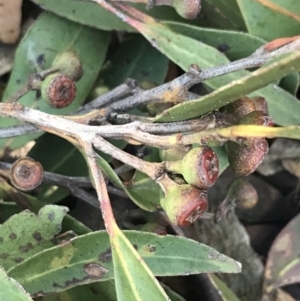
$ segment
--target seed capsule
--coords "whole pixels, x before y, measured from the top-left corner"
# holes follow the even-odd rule
[[[21,158],[16,161],[12,166],[10,170],[10,179],[13,185],[20,190],[26,191],[33,190],[41,184],[43,180],[44,173],[42,165],[38,162],[28,157],[24,157],[26,158]]]
[[[50,75],[43,81],[41,89],[42,97],[49,105],[55,108],[63,108],[69,106],[74,100],[76,96],[76,87],[75,83],[68,75],[62,74],[55,73],[55,74]]]
[[[180,227],[183,227],[191,224],[201,217],[201,216],[205,211],[208,205],[207,198],[207,192],[199,189],[193,186],[188,184],[178,185],[173,188],[166,194],[165,198],[161,200],[161,206],[165,211],[171,222]]]
[[[178,14],[184,18],[188,19],[192,19],[196,18],[199,13],[201,9],[201,0],[174,0],[174,4],[173,5],[176,10]]]

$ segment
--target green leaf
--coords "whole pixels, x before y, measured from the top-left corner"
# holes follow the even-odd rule
[[[241,30],[245,30],[246,28],[245,24],[238,6],[236,0],[225,0],[227,1],[219,0],[207,0],[201,2],[202,8],[202,13],[204,16],[204,22],[207,27],[213,27],[230,29]]]
[[[278,88],[271,85],[261,89],[258,89],[277,80],[295,70],[300,69],[300,57],[299,53],[295,52],[280,59],[275,62],[261,68],[227,85],[222,87],[215,91],[196,100],[181,103],[165,111],[156,117],[156,121],[160,122],[184,120],[200,116],[211,111],[219,108],[235,100],[241,96],[256,91],[250,95],[265,97],[268,102],[270,114],[276,123],[282,125],[299,124],[300,120],[299,115],[300,105],[299,101],[288,93]]]
[[[211,28],[199,27],[187,24],[173,22],[167,21],[168,22],[163,22],[169,29],[176,33],[196,40],[213,47],[224,53],[230,60],[235,60],[243,58],[248,56],[252,54],[255,50],[267,42],[263,40],[247,33],[235,31],[213,29]]]
[[[67,244],[50,248],[41,252],[26,260],[14,267],[9,271],[9,275],[17,280],[32,294],[36,294],[40,291],[47,293],[52,293],[62,291],[78,285],[107,280],[113,278],[114,276],[111,248],[108,235],[104,230],[90,233],[71,239]],[[155,276],[187,275],[208,272],[218,272],[235,273],[240,272],[240,264],[224,255],[207,246],[186,238],[167,235],[165,236],[160,236],[150,233],[134,231],[124,231],[124,233],[131,243],[136,247],[137,251],[149,267]],[[117,260],[119,264],[121,254],[117,254]],[[122,238],[123,241],[116,243],[123,245],[125,240]],[[127,255],[126,251],[123,251],[125,259]],[[94,268],[94,273],[92,274],[91,268]],[[116,265],[115,259],[113,264]],[[112,245],[116,248],[116,244]]]
[[[296,95],[297,92],[300,84],[300,77],[298,72],[295,72],[291,74],[282,79],[280,83],[280,86],[287,91],[293,95]]]
[[[150,301],[154,300],[161,301],[166,301],[170,300],[158,281],[154,276],[149,268],[135,248],[128,240],[122,232],[116,227],[113,234],[110,238],[112,249],[113,266],[114,272],[116,290],[118,301]],[[145,250],[141,250],[151,255],[152,252],[157,252],[149,243],[143,246]]]
[[[121,20],[116,16],[110,12],[106,10],[96,3],[89,1],[60,0],[59,0],[33,0],[36,4],[40,5],[43,9],[48,10],[58,15],[79,23],[85,25],[95,28],[103,30],[119,30],[131,32],[136,32],[133,28]],[[147,13],[158,19],[167,20],[180,20],[185,21],[183,18],[179,17],[175,11],[169,7],[156,7],[147,12]],[[139,10],[146,11],[145,4],[137,4],[132,6],[136,6]]]
[[[216,275],[212,274],[208,274],[208,276],[212,284],[216,289],[222,301],[241,301],[237,297],[223,281],[219,279]]]
[[[123,42],[112,58],[110,65],[105,70],[100,73],[100,79],[103,78],[104,84],[108,85],[111,89],[125,82],[128,77],[138,81],[140,83],[147,81],[158,85],[163,83],[167,72],[169,60],[157,50],[151,46],[151,44],[144,38],[140,36],[132,36],[128,41]]]
[[[61,231],[61,223],[63,218],[67,212],[67,208],[53,205],[48,205],[41,209],[38,216],[27,210],[13,216],[2,225],[0,227],[0,265],[6,269],[10,268],[37,253],[45,249],[56,245],[51,241],[53,237]]]
[[[72,22],[49,13],[44,13],[40,17],[28,31],[22,40],[16,51],[14,65],[10,79],[3,98],[5,100],[17,91],[26,81],[29,75],[39,70],[44,70],[51,67],[52,62],[56,55],[66,50],[73,50],[80,58],[84,72],[84,74],[80,81],[76,83],[77,89],[77,94],[75,100],[69,107],[62,109],[51,108],[45,101],[38,99],[36,91],[31,91],[20,99],[20,102],[25,105],[52,114],[66,114],[74,111],[83,103],[94,83],[105,58],[106,52],[110,39],[110,34],[105,32],[98,31]],[[4,147],[17,148],[42,134],[33,134],[11,139],[0,139],[0,148]],[[8,127],[19,123],[16,119],[0,118],[0,127]]]
[[[299,282],[300,280],[299,270],[300,266],[300,257],[299,253],[300,245],[300,216],[299,214],[294,218],[292,219],[278,235],[273,243],[269,252],[265,272],[265,281],[264,286],[267,292],[269,292],[276,288],[287,285]]]
[[[136,27],[148,40],[155,41],[154,45],[172,60],[178,64],[182,69],[187,70],[191,64],[196,64],[202,69],[209,68],[228,63],[228,59],[216,49],[185,36],[176,33],[172,31],[167,27],[156,23],[150,24],[137,23]],[[269,110],[276,123],[281,125],[285,125],[299,122],[299,114],[295,113],[300,110],[300,104],[297,99],[276,86],[269,86],[253,93],[253,95],[259,95],[265,97],[268,102]],[[157,120],[164,121],[171,121],[182,120],[198,116],[204,111],[210,110],[221,106],[214,100],[208,104],[205,102],[205,108],[201,107],[199,114],[195,106],[190,110],[194,101],[184,103],[184,105],[177,105],[175,110],[180,109],[182,113],[181,119],[177,119],[171,114],[174,109],[166,110],[164,116],[160,115]],[[217,89],[233,81],[232,85],[241,78],[250,74],[250,73],[244,70],[242,70],[228,74],[205,81],[204,83],[212,89]],[[251,89],[247,87],[238,91],[245,94],[247,94],[246,88],[250,93],[264,85],[257,85]],[[284,71],[281,76],[287,75],[297,68],[293,69],[289,64],[289,68],[283,67]],[[187,116],[183,117],[183,110],[186,104],[189,108],[185,111],[192,113]],[[226,104],[226,100],[222,99],[222,105]],[[240,94],[233,97],[237,98],[244,94]],[[175,114],[181,115],[178,110]],[[232,88],[226,87],[229,91]],[[277,79],[281,77],[273,76]],[[239,84],[236,89],[239,89]]]
[[[288,37],[300,34],[300,7],[298,1],[276,0],[237,0],[241,11],[245,20],[249,33],[269,41],[282,37]]]
[[[30,296],[22,287],[18,282],[13,279],[8,277],[3,268],[0,267],[0,281],[1,285],[0,296],[0,300],[7,301],[5,300],[18,301],[33,301]]]

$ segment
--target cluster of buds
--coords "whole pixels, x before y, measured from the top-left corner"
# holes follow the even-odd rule
[[[185,182],[184,184],[178,184],[168,178],[168,181],[164,180],[163,189],[164,187],[165,196],[161,201],[161,206],[165,211],[172,223],[180,227],[183,227],[191,224],[202,216],[202,214],[206,211],[208,204],[207,193],[207,189],[213,185],[218,178],[219,170],[219,163],[218,158],[214,151],[209,146],[197,147],[187,152],[181,160],[164,162],[167,171],[173,174],[181,174]]]
[[[263,160],[268,151],[268,141],[264,138],[248,138],[243,140],[242,144],[230,141],[226,143],[226,146],[228,154],[228,160],[230,165],[239,176],[246,176],[254,172]],[[227,112],[231,118],[232,124],[243,125],[254,125],[273,126],[273,122],[267,111],[267,104],[264,98],[260,97],[254,98],[243,97],[226,108]]]

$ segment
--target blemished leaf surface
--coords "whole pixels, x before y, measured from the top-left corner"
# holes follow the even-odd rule
[[[207,27],[213,27],[230,29],[237,30],[246,30],[246,26],[238,6],[236,0],[206,0],[201,3],[202,7],[203,21]]]
[[[103,78],[104,84],[108,85],[111,89],[125,82],[126,79],[131,78],[135,80],[140,84],[144,82],[149,82],[158,85],[163,83],[167,72],[169,62],[168,58],[155,49],[144,37],[135,35],[130,37],[127,41],[123,42],[112,58],[110,64],[104,71],[100,73],[100,79]]]
[[[22,287],[18,282],[13,279],[8,277],[4,269],[0,267],[0,281],[1,285],[0,294],[0,300],[7,301],[5,300],[16,301],[33,301],[30,296]]]
[[[0,227],[0,265],[7,270],[8,269],[41,251],[55,245],[55,243],[51,241],[55,235],[61,231],[61,222],[67,212],[67,208],[53,205],[49,205],[42,208],[37,216],[33,213],[27,210],[13,216],[2,225]]]
[[[41,208],[43,207],[43,203],[32,196],[19,191],[15,188],[9,185],[5,180],[0,177],[0,196],[5,202],[0,203],[0,208],[3,213],[2,218],[6,217],[8,218],[13,214],[18,213],[26,208],[35,213],[38,213]],[[91,231],[90,229],[83,224],[78,220],[67,214],[64,218],[62,223],[62,227],[63,231],[67,231],[71,230],[75,232],[75,233],[79,235],[87,233]],[[15,207],[9,209],[5,207],[14,207],[11,203],[6,202],[14,202],[17,204],[17,208]]]
[[[195,26],[187,24],[169,21],[168,22],[162,22],[172,31],[211,46],[217,49],[221,52],[225,54],[230,60],[235,60],[239,59],[244,58],[252,54],[255,50],[267,42],[264,40],[247,33],[243,32],[226,30],[215,29]]]
[[[237,0],[249,33],[268,41],[282,37],[288,37],[300,34],[300,8],[298,0]]]
[[[111,248],[108,235],[105,231],[97,231],[71,239],[67,244],[47,249],[24,261],[9,271],[9,275],[17,280],[32,294],[42,291],[44,294],[62,291],[80,284],[102,281],[114,278]],[[168,235],[164,236],[160,236],[150,233],[134,231],[124,231],[125,235],[149,267],[155,276],[187,275],[205,272],[218,272],[239,273],[241,268],[239,263],[207,246],[186,238],[172,236]],[[122,247],[124,243],[124,238],[122,242],[118,242],[114,247]],[[124,250],[123,252],[125,259],[128,254]],[[122,259],[118,253],[118,262]],[[119,262],[118,265],[125,262]]]
[[[112,250],[113,266],[116,291],[118,301],[150,301],[154,300],[161,301],[168,301],[170,300],[166,293],[153,274],[149,267],[142,258],[142,254],[137,253],[138,246],[133,246],[120,229],[114,226],[114,232],[110,239]],[[156,252],[149,243],[146,245],[142,246],[142,252],[151,253]]]
[[[220,278],[213,274],[208,274],[208,276],[212,284],[216,289],[222,301],[240,301],[240,300],[230,289]]]
[[[293,71],[300,69],[300,54],[295,52],[255,71],[218,89],[211,93],[193,101],[184,102],[165,111],[156,117],[156,121],[160,122],[184,120],[200,116],[213,110],[218,109],[227,104],[237,99],[242,95],[246,95],[254,91],[251,95],[264,97],[268,102],[269,113],[277,124],[284,125],[299,124],[300,120],[298,112],[300,111],[300,105],[299,101],[288,93],[276,86],[270,85],[264,88],[258,89],[283,77]]]
[[[278,235],[274,241],[269,252],[265,272],[265,281],[264,285],[265,289],[269,292],[276,288],[286,285],[296,283],[300,281],[300,273],[299,275],[300,261],[299,251],[300,245],[300,241],[299,237],[300,233],[300,216],[299,214],[294,218],[292,219]]]
[[[80,81],[76,83],[77,88],[76,97],[72,104],[68,107],[63,109],[56,109],[49,106],[45,101],[41,100],[36,91],[32,91],[20,98],[20,102],[26,106],[34,108],[52,114],[66,114],[74,111],[83,103],[94,83],[105,58],[108,45],[110,41],[110,35],[108,32],[98,31],[67,20],[46,12],[42,14],[39,18],[27,32],[19,45],[15,55],[14,66],[6,89],[3,98],[4,101],[19,89],[26,81],[29,75],[42,70],[50,68],[53,60],[60,53],[67,50],[73,50],[79,57],[81,61],[84,74]],[[0,147],[4,147],[17,148],[42,134],[34,134],[19,137],[12,139],[0,139]],[[0,127],[7,127],[15,125],[20,123],[15,119],[1,118],[0,123]]]
[[[191,64],[196,64],[202,69],[210,68],[219,65],[228,63],[229,61],[225,56],[216,49],[186,36],[184,36],[172,31],[167,27],[157,23],[145,24],[137,22],[135,27],[163,53],[182,68],[187,71]],[[235,85],[240,82],[241,78],[248,76],[251,77],[251,73],[247,71],[243,70],[231,73],[208,80],[204,82],[209,88],[214,89],[221,87],[221,92],[224,88],[223,86],[232,82],[231,88],[227,87],[231,93],[232,86],[235,86],[233,90],[238,89],[240,94],[235,96],[231,101],[243,95],[254,91],[261,88],[253,94],[263,96],[268,102],[269,112],[277,124],[284,125],[299,123],[299,114],[295,113],[300,110],[300,103],[291,95],[275,85],[262,88],[263,86],[296,70],[292,65],[287,63],[287,66],[283,66],[277,70],[281,69],[285,70],[276,74],[272,73],[272,77],[268,75],[268,81],[260,85],[258,81],[252,89],[247,85],[240,89],[242,85]],[[190,110],[184,110],[186,104],[188,107],[193,105],[195,101],[188,102],[174,107],[158,116],[157,121],[170,121],[183,120],[202,115],[203,113],[222,106],[230,102],[222,98],[222,104],[217,100],[210,100],[205,110],[204,104],[198,107],[194,107]],[[181,117],[179,118],[172,114],[174,109]],[[298,54],[295,54],[294,60],[298,62]],[[185,48],[180,46],[185,44]]]

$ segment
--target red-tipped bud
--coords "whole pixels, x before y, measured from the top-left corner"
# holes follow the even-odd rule
[[[44,173],[42,165],[38,162],[28,157],[24,157],[26,158],[21,158],[16,161],[12,166],[10,170],[10,179],[13,185],[20,190],[26,191],[33,190],[41,184],[43,180]]]
[[[189,151],[184,157],[181,164],[182,168],[182,174],[186,182],[195,186],[202,189],[206,189],[214,184],[218,177],[219,173],[219,163],[218,158],[216,154],[210,147],[205,146],[195,148]]]
[[[180,227],[183,227],[191,224],[200,218],[206,209],[208,204],[207,199],[207,192],[199,189],[191,185],[186,184],[184,185],[178,185],[174,187],[166,194],[165,198],[161,200],[161,206],[165,211],[171,222]]]
[[[72,103],[76,96],[76,87],[75,83],[68,75],[55,73],[50,75],[43,81],[41,89],[42,97],[49,105],[55,108],[63,108],[68,106]]]

